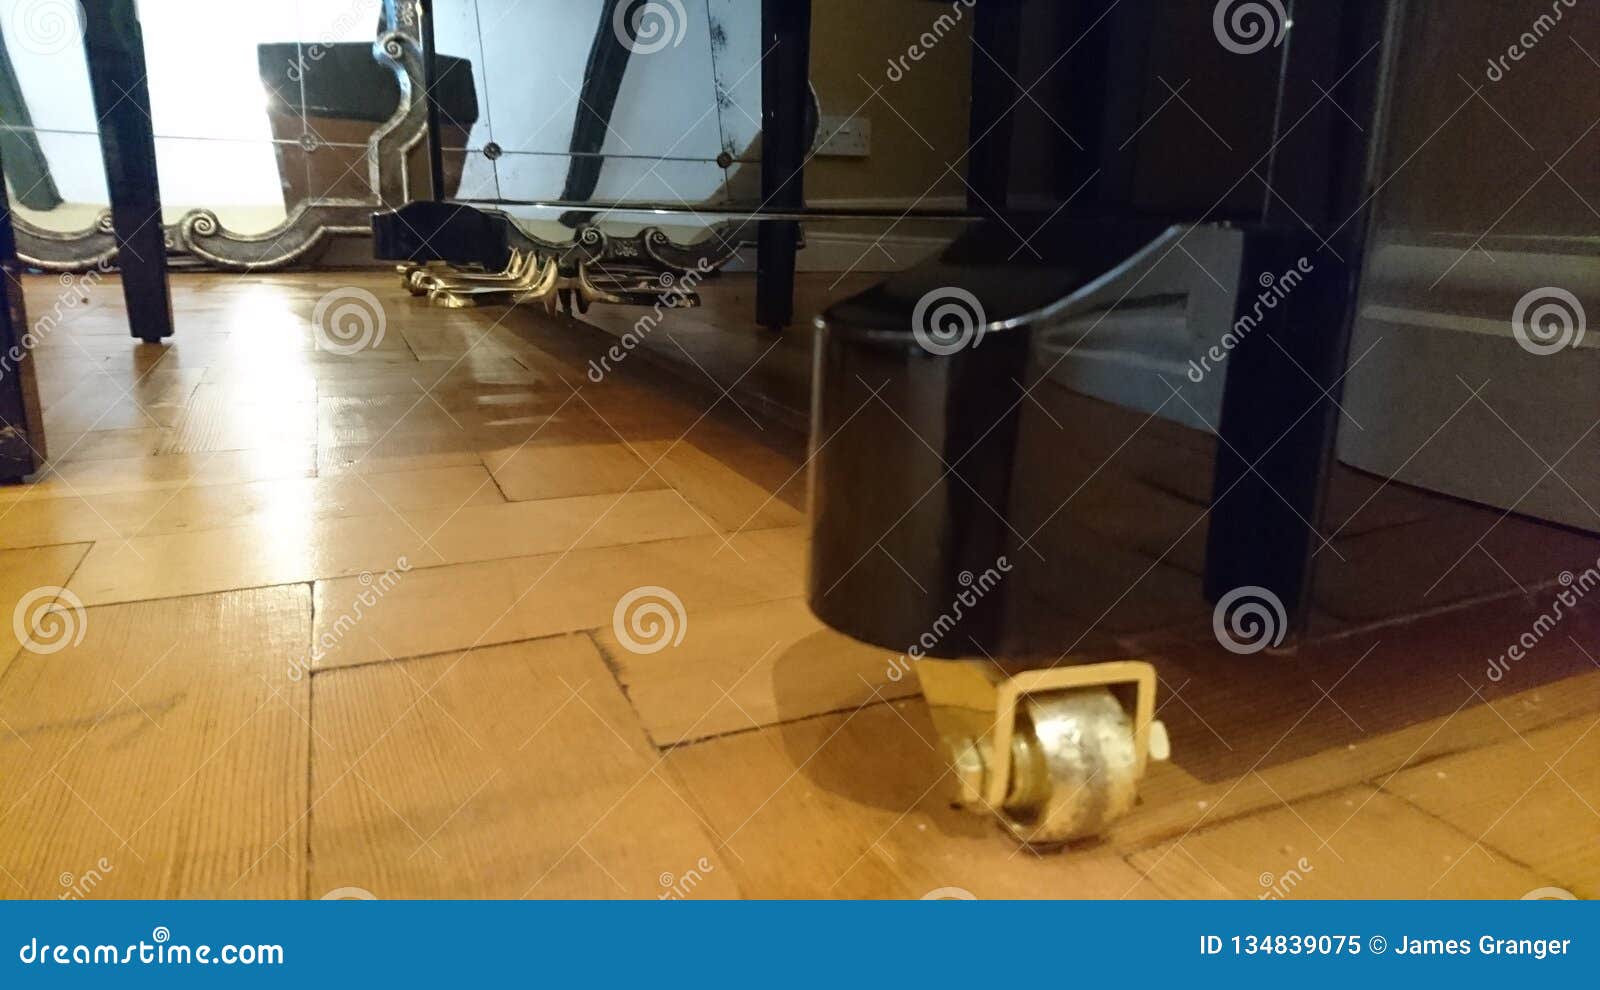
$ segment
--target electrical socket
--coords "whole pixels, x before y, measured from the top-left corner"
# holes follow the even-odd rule
[[[820,117],[817,135],[812,151],[819,157],[835,157],[864,158],[870,156],[871,128],[870,118],[858,114],[852,117],[825,114]]]

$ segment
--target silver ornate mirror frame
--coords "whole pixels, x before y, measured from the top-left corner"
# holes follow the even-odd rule
[[[369,182],[376,195],[364,198],[316,198],[301,203],[276,227],[257,234],[242,234],[228,230],[211,210],[200,208],[188,211],[164,230],[169,255],[188,255],[208,265],[229,270],[250,270],[282,267],[298,261],[330,237],[369,235],[372,212],[401,205],[411,198],[407,163],[412,149],[426,139],[426,104],[413,96],[422,91],[422,61],[416,0],[384,0],[381,27],[373,46],[374,59],[393,69],[400,89],[400,99],[394,115],[374,132],[365,149]],[[116,252],[109,209],[105,209],[90,228],[77,231],[51,231],[13,215],[19,256],[24,263],[52,271],[79,271],[113,262]]]
[[[369,237],[373,212],[398,208],[413,199],[408,166],[413,150],[427,140],[427,101],[416,97],[425,91],[418,7],[416,0],[383,0],[383,18],[373,49],[374,58],[394,71],[401,95],[395,113],[373,133],[365,150],[369,184],[377,195],[361,198],[317,198],[301,203],[276,227],[254,235],[229,231],[211,209],[191,209],[163,230],[169,256],[188,256],[211,268],[240,271],[280,268],[299,262],[330,237]],[[529,233],[508,217],[512,245],[557,258],[639,265],[659,271],[685,272],[698,267],[719,268],[752,239],[748,225],[730,222],[714,225],[703,240],[681,245],[658,227],[648,227],[630,236],[609,235],[596,225],[580,224],[570,242],[554,242]],[[19,258],[27,264],[49,271],[74,272],[113,265],[117,254],[109,209],[104,209],[90,228],[77,231],[51,231],[13,214]]]

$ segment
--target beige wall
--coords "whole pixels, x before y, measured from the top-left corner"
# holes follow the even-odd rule
[[[872,121],[871,155],[864,159],[814,157],[807,167],[806,186],[808,201],[891,198],[911,201],[923,195],[964,196],[963,182],[943,170],[946,162],[954,162],[964,153],[968,134],[972,11],[963,4],[925,0],[816,0],[813,17],[811,73],[825,115],[848,115],[857,110]],[[901,59],[941,15],[961,19],[916,63],[907,59],[903,80],[895,83],[888,78],[890,59]],[[873,87],[882,85],[879,95],[871,98]],[[955,166],[964,175],[965,160]]]

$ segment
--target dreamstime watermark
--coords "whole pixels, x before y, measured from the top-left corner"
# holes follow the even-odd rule
[[[1261,287],[1250,312],[1238,317],[1218,343],[1211,346],[1198,362],[1191,360],[1187,374],[1190,381],[1197,385],[1259,326],[1267,311],[1273,310],[1304,282],[1305,277],[1313,272],[1316,267],[1305,257],[1301,257],[1296,263],[1280,275],[1264,272],[1256,279]]]
[[[1596,564],[1575,575],[1570,571],[1563,571],[1557,579],[1563,589],[1557,593],[1549,608],[1536,618],[1530,629],[1522,633],[1515,642],[1497,657],[1488,661],[1485,674],[1490,681],[1498,683],[1510,672],[1512,664],[1520,662],[1550,633],[1567,617],[1568,611],[1574,608],[1591,591],[1600,586],[1600,559]]]
[[[346,886],[333,889],[322,895],[319,899],[324,900],[379,900],[377,896],[365,888],[354,886]]]
[[[1524,350],[1537,356],[1547,356],[1566,349],[1580,347],[1586,332],[1586,313],[1579,299],[1569,291],[1553,285],[1533,290],[1523,296],[1515,306],[1512,317],[1513,336]]]
[[[697,285],[716,270],[707,259],[701,258],[694,267],[679,276],[667,271],[658,276],[658,282],[666,290],[659,295],[650,312],[639,319],[630,330],[622,335],[597,362],[593,360],[589,362],[587,376],[591,382],[598,384],[618,365],[622,363],[660,324],[667,310],[685,308],[691,303]]]
[[[686,900],[710,873],[715,872],[715,865],[706,857],[701,857],[696,861],[695,865],[683,873],[678,875],[668,872],[661,873],[658,878],[658,883],[664,889],[657,896],[658,900]]]
[[[1218,0],[1213,13],[1213,28],[1218,41],[1228,52],[1247,55],[1280,45],[1292,24],[1280,0]]]
[[[1258,900],[1281,900],[1289,896],[1305,880],[1305,875],[1314,872],[1314,867],[1306,857],[1300,857],[1293,867],[1276,875],[1269,871],[1261,873],[1258,878],[1258,883],[1264,890],[1257,895]]]
[[[890,681],[898,682],[907,673],[913,670],[912,661],[919,660],[938,645],[960,622],[968,610],[973,608],[1002,581],[1013,568],[1007,557],[1003,555],[998,557],[994,565],[975,575],[970,571],[961,571],[957,579],[964,590],[958,593],[947,610],[937,617],[929,630],[921,634],[917,641],[901,656],[891,659],[887,674]]]
[[[1580,899],[1568,889],[1550,886],[1533,889],[1522,896],[1520,900],[1576,900]]]
[[[636,654],[652,654],[671,646],[676,647],[683,642],[687,629],[687,615],[682,600],[669,589],[658,586],[641,586],[626,593],[617,601],[612,618],[613,631],[622,647]]]
[[[633,54],[649,55],[667,48],[681,45],[687,34],[688,16],[682,0],[625,0],[614,9],[612,27],[619,42]]]
[[[901,82],[910,70],[910,63],[919,63],[965,20],[966,13],[976,6],[977,0],[952,0],[949,12],[940,14],[907,50],[903,55],[888,60],[887,78],[891,82]]]
[[[208,944],[189,945],[172,942],[172,932],[165,926],[156,926],[150,933],[150,942],[142,938],[131,944],[42,944],[36,936],[21,944],[16,956],[23,965],[194,965],[281,965],[285,962],[282,944],[226,944],[214,947]]]
[[[1230,591],[1219,599],[1213,611],[1213,632],[1218,642],[1231,653],[1249,655],[1281,645],[1287,633],[1287,614],[1282,601],[1271,591],[1261,586],[1244,586]]]
[[[81,274],[63,273],[58,277],[62,290],[45,312],[32,320],[29,328],[17,342],[0,355],[0,380],[12,373],[30,352],[55,331],[65,317],[66,313],[88,303],[90,299],[88,289],[99,284],[115,267],[109,259],[100,259],[93,268]]]
[[[947,286],[930,291],[919,300],[912,313],[912,332],[917,343],[926,351],[941,356],[955,353],[969,346],[975,348],[980,345],[987,330],[988,321],[982,305],[973,293],[961,288]]]
[[[348,357],[365,349],[378,347],[384,339],[387,319],[385,309],[374,294],[358,287],[347,286],[335,289],[322,296],[315,305],[311,318],[311,326],[317,349]]]
[[[297,57],[287,62],[286,77],[293,82],[301,82],[311,65],[321,61],[353,27],[369,25],[382,8],[382,0],[353,0],[332,22],[320,42],[302,43],[297,49]],[[398,6],[403,23],[409,23],[413,10],[409,0],[403,0]]]
[[[86,24],[86,15],[82,4],[74,0],[18,0],[11,12],[6,37],[21,48],[35,54],[47,56],[57,55],[75,46],[81,46]]]
[[[1567,11],[1577,7],[1577,0],[1551,0],[1550,11],[1537,17],[1526,31],[1499,56],[1489,58],[1486,76],[1489,81],[1497,83],[1505,78],[1511,70],[1510,63],[1521,61],[1548,36],[1564,18]]]
[[[61,900],[80,900],[89,896],[103,881],[106,875],[114,871],[114,867],[107,857],[100,857],[92,868],[76,875],[70,872],[62,872],[57,879],[61,887],[66,888],[57,897]]]
[[[76,647],[83,642],[87,629],[87,614],[81,599],[70,590],[57,586],[43,586],[32,589],[22,596],[14,609],[13,630],[15,637],[25,650],[40,655],[52,654],[68,647]]]
[[[975,894],[964,888],[953,886],[947,886],[933,889],[921,896],[920,900],[966,900],[970,901],[979,899]]]
[[[291,661],[288,668],[289,679],[297,682],[307,674],[357,626],[368,612],[379,604],[385,596],[399,584],[401,577],[412,569],[408,558],[402,554],[391,568],[376,576],[370,571],[362,572],[357,579],[362,588],[352,601],[350,608],[336,618],[332,624],[314,641],[308,655]]]

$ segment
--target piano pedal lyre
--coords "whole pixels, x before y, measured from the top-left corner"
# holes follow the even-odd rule
[[[504,275],[472,277],[443,277],[424,273],[414,276],[429,287],[425,290],[432,304],[446,308],[467,308],[485,304],[542,304],[548,313],[564,312],[571,316],[586,313],[594,303],[688,308],[699,305],[699,295],[670,272],[653,276],[631,272],[615,275],[601,267],[599,277],[593,274],[588,260],[579,260],[569,273],[552,257],[541,262],[532,252],[522,255],[520,266],[514,258],[515,273],[509,278]]]
[[[425,291],[433,305],[445,308],[470,308],[485,303],[515,303],[542,298],[552,291],[559,276],[559,265],[555,258],[540,258],[536,252],[513,249],[510,264],[506,271],[492,275],[474,276],[463,275],[433,279],[426,283]]]
[[[408,266],[408,270],[403,270],[404,285],[410,293],[417,296],[428,295],[440,288],[468,291],[480,289],[496,289],[509,290],[529,285],[538,272],[538,259],[534,253],[513,249],[510,253],[506,268],[497,272],[486,272],[475,267],[465,268],[447,265],[431,266]]]

